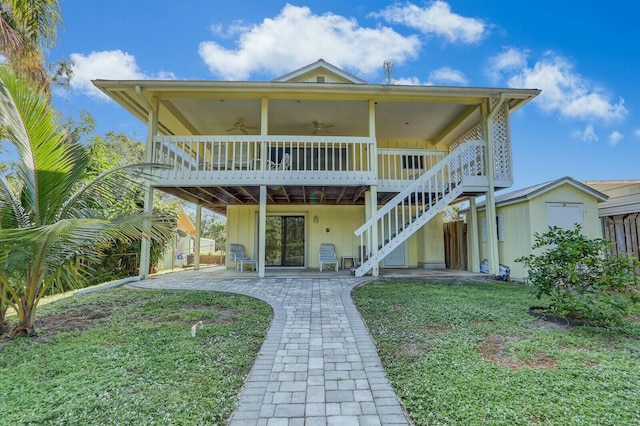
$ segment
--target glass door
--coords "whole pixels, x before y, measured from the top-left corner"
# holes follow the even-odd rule
[[[305,266],[305,258],[304,254],[305,242],[305,223],[304,216],[266,216],[266,237],[265,256],[267,266],[290,266],[301,267]]]

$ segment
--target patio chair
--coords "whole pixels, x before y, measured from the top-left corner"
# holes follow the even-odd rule
[[[338,261],[335,250],[335,245],[331,243],[323,243],[320,245],[319,260],[319,265],[320,271],[323,271],[323,264],[335,264],[335,271],[338,272]]]
[[[235,261],[236,267],[236,271],[243,271],[244,264],[249,264],[252,266],[252,270],[255,270],[256,261],[251,259],[249,256],[245,255],[244,248],[243,244],[237,244],[231,243],[229,249],[229,255],[231,260]]]
[[[289,170],[291,161],[289,153],[284,153],[283,157],[280,163],[277,163],[273,161],[269,161],[269,166],[271,170]]]

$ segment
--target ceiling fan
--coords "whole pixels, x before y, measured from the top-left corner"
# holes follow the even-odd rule
[[[241,132],[246,135],[250,133],[246,130],[249,129],[257,129],[257,127],[253,126],[246,126],[244,121],[241,117],[232,125],[234,126],[230,128],[225,131],[230,132],[236,130],[242,131]]]
[[[331,128],[335,126],[332,124],[325,124],[319,120],[315,120],[311,123],[313,123],[314,130],[313,135],[316,135],[321,132],[328,133],[333,133],[330,131],[326,129]]]

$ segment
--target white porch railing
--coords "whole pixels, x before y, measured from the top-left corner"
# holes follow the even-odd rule
[[[297,183],[362,185],[375,184],[376,172],[374,158],[376,151],[375,138],[359,137],[286,136],[171,136],[154,138],[153,161],[170,166],[170,169],[153,171],[158,183],[167,185],[192,184],[197,181],[212,184],[222,184],[232,182],[236,184],[257,184],[267,182],[271,184]]]
[[[362,264],[356,271],[356,276],[362,276],[425,224],[445,207],[463,193],[467,184],[474,186],[482,184],[486,185],[485,158],[485,141],[467,141],[462,144],[420,177],[411,183],[386,204],[378,210],[372,218],[354,232],[361,238],[360,246],[366,248],[361,255]]]
[[[377,150],[378,156],[378,184],[379,190],[392,192],[402,190],[409,184],[435,166],[435,164],[443,159],[445,155],[444,151],[430,150],[406,149],[379,149]]]

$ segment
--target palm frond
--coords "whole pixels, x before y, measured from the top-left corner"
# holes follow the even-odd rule
[[[20,200],[14,193],[10,185],[5,176],[0,176],[0,228],[12,228],[25,227],[29,225],[29,219],[22,205]]]
[[[35,262],[40,255],[46,258],[41,262],[47,265],[46,270],[63,264],[75,256],[84,256],[95,258],[100,257],[99,248],[115,241],[130,241],[143,238],[154,239],[162,239],[171,232],[169,223],[165,218],[150,214],[144,214],[136,212],[111,219],[82,218],[64,219],[52,224],[35,227],[16,229],[0,229],[0,245],[4,248],[0,253],[0,264],[12,264],[17,267],[26,263]]]
[[[25,209],[33,212],[32,216],[36,224],[42,224],[50,222],[73,189],[78,186],[84,174],[88,161],[86,151],[80,144],[72,143],[67,133],[61,130],[54,110],[48,107],[47,101],[40,91],[32,89],[23,80],[16,78],[15,74],[6,67],[0,67],[0,119],[4,123],[6,137],[15,147],[20,158],[16,168],[17,178],[24,182],[22,198]],[[39,197],[43,192],[47,197]]]

